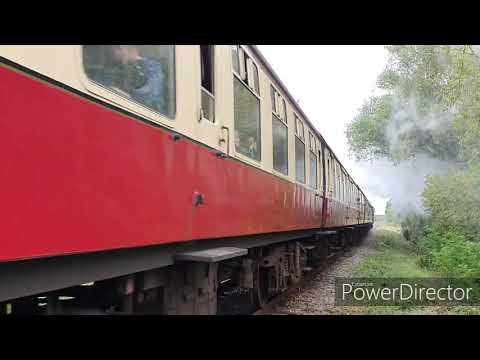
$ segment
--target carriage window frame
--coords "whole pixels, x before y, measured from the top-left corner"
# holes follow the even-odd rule
[[[215,45],[199,45],[200,55],[200,71],[202,71],[203,63],[202,46],[207,46],[210,53],[210,71],[211,91],[203,86],[203,82],[202,73],[200,76],[200,85],[201,95],[200,104],[202,112],[202,119],[206,120],[214,124],[216,123],[216,113],[215,109],[216,105],[216,101],[215,92],[216,92],[215,85],[216,80],[215,73]],[[205,115],[203,103],[204,96],[207,96],[211,103],[213,115],[211,119]]]
[[[319,168],[318,160],[319,158],[317,154],[317,149],[316,138],[313,134],[312,131],[308,130],[309,151],[309,165],[310,167],[309,186],[317,190],[318,188],[318,166]],[[312,155],[315,159],[315,181],[314,185],[312,181],[312,171],[311,167],[312,163],[311,159]]]
[[[317,150],[317,142],[315,137],[311,131],[309,131],[309,150],[314,152],[315,154]]]
[[[309,180],[310,184],[309,184],[313,189],[318,190],[318,170],[319,166],[318,161],[318,156],[314,151],[310,149],[309,151],[310,167],[310,175]],[[315,172],[312,171],[312,158],[316,159],[315,160]],[[315,182],[312,182],[312,174],[315,174]]]
[[[289,137],[288,124],[280,119],[276,114],[272,113],[272,167],[274,171],[288,177],[289,175]],[[275,163],[274,159],[275,155],[275,151],[274,144],[275,144],[273,127],[274,127],[274,123],[275,121],[279,121],[279,126],[283,126],[285,130],[286,134],[286,172],[284,172],[275,167]]]
[[[277,102],[276,91],[272,84],[270,87],[271,101],[272,109],[272,113],[277,114]]]
[[[335,199],[338,201],[340,201],[341,186],[340,173],[340,169],[339,164],[337,159],[335,157],[335,168],[336,190]]]
[[[168,121],[165,125],[172,126],[177,119],[178,112],[178,106],[177,102],[179,98],[178,94],[177,71],[178,66],[177,45],[172,45],[172,59],[171,61],[173,68],[171,72],[172,76],[171,82],[173,86],[172,93],[174,96],[174,100],[172,103],[172,110],[170,114],[164,114],[153,108],[147,106],[101,83],[96,81],[89,77],[85,69],[83,58],[84,50],[84,45],[78,45],[77,50],[78,66],[80,73],[80,77],[83,84],[88,91],[109,101],[120,107],[125,108],[130,112],[139,114],[151,121],[162,122]],[[128,105],[121,103],[125,101]]]
[[[250,90],[260,99],[261,98],[260,89],[260,76],[257,63],[249,53],[245,49],[242,45],[231,45],[232,67],[232,73]],[[249,60],[252,65],[254,70],[252,70],[252,77],[249,76]],[[234,57],[234,52],[233,48],[236,48],[237,55]],[[236,67],[233,63],[238,64],[238,70],[237,72]],[[233,60],[235,57],[235,61]]]
[[[272,106],[272,113],[279,119],[286,124],[288,123],[288,119],[287,108],[286,103],[284,98],[281,94],[272,83],[270,86],[270,95]]]
[[[296,113],[295,114],[295,169],[295,180],[303,184],[307,184],[306,163],[306,143],[304,135],[304,127],[303,123]],[[297,171],[297,141],[300,141],[303,146],[303,180],[299,179],[299,175]],[[298,131],[301,127],[302,132]]]
[[[231,50],[230,48],[231,53],[232,65],[232,71],[239,74],[240,72],[240,59],[239,52],[240,46],[238,45],[231,45]],[[233,53],[236,52],[236,55]]]
[[[260,95],[255,92],[249,85],[248,83],[243,80],[240,74],[236,72],[233,66],[232,67],[233,83],[238,80],[242,86],[243,86],[258,100],[259,106],[259,122],[258,126],[259,130],[258,147],[258,159],[249,156],[242,153],[238,151],[236,145],[234,145],[234,151],[236,156],[248,162],[257,166],[261,166],[263,157],[262,156],[263,145],[262,138],[262,101]],[[234,133],[236,129],[235,126],[235,108],[233,121]],[[243,53],[246,54],[241,45],[236,45],[237,49],[242,49]],[[235,104],[235,94],[233,94],[233,100]],[[233,84],[233,88],[235,93],[235,85]],[[251,61],[256,65],[253,60]],[[237,54],[240,55],[240,52]]]
[[[254,89],[248,84],[248,69],[246,68],[247,64],[246,58],[249,58],[257,70],[258,90],[260,86],[259,81],[258,66],[248,53],[247,53],[242,45],[231,45],[232,68],[233,80],[237,80],[252,94],[256,97],[259,103],[259,135],[258,144],[259,150],[258,155],[258,159],[253,158],[238,151],[237,150],[236,146],[234,146],[234,151],[236,156],[256,166],[261,166],[263,157],[262,156],[263,145],[262,138],[262,100],[260,94],[260,90],[257,94]],[[238,66],[238,71],[235,69],[234,62],[234,57]],[[245,75],[245,81],[242,77],[242,63],[243,65],[243,71]],[[235,133],[235,115],[234,113],[233,125]],[[234,47],[236,50],[236,56],[234,56]],[[232,97],[235,103],[235,96]]]
[[[305,128],[303,123],[299,116],[295,113],[295,135],[301,139],[304,144],[305,144]],[[299,130],[301,127],[301,133]]]

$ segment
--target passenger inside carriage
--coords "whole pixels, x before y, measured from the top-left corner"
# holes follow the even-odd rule
[[[253,137],[249,137],[248,140],[248,152],[249,156],[253,158],[257,158],[257,145],[255,140]]]
[[[258,159],[258,150],[257,143],[254,137],[250,136],[246,137],[245,136],[242,138],[237,130],[235,130],[234,138],[235,144],[235,149],[239,152],[254,159]]]
[[[135,100],[162,113],[166,113],[167,111],[164,101],[165,97],[163,93],[164,74],[161,63],[151,58],[141,56],[138,48],[133,45],[116,45],[112,47],[112,54],[117,63],[117,75],[113,81],[113,85],[118,86],[120,90],[124,91],[128,94]]]
[[[85,73],[89,79],[145,106],[166,116],[173,117],[175,105],[175,94],[174,73],[175,69],[174,60],[174,47],[169,45],[83,45],[83,62]]]

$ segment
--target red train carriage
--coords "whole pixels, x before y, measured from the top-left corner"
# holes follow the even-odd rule
[[[0,300],[4,313],[61,313],[96,312],[217,313],[220,291],[232,287],[245,289],[257,307],[301,277],[310,258],[323,259],[333,244],[356,240],[372,226],[374,209],[255,46],[105,46],[0,46],[0,133],[1,187]]]

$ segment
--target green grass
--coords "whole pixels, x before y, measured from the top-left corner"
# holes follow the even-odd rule
[[[441,277],[441,275],[432,272],[420,266],[418,257],[415,252],[413,246],[409,243],[401,236],[399,228],[391,227],[384,227],[373,232],[372,245],[374,249],[373,253],[362,261],[353,271],[352,277],[379,278],[422,278]],[[350,307],[343,309],[347,313],[388,315],[401,314],[405,315],[428,314],[480,314],[480,307],[456,306],[426,306],[422,307],[416,306],[371,306],[367,307]]]

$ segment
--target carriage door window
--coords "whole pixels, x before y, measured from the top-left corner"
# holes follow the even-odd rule
[[[84,71],[89,80],[147,108],[170,118],[174,118],[175,110],[175,53],[173,45],[83,45],[82,54]]]
[[[325,178],[324,170],[325,172],[324,165],[324,149],[322,144],[320,141],[319,145],[318,154],[319,168],[319,172],[320,190],[323,191],[325,190],[325,183],[324,176]]]
[[[215,120],[215,109],[214,86],[214,45],[200,45],[201,63],[201,101],[202,117],[212,122],[216,121]]]
[[[295,141],[295,153],[296,175],[296,180],[300,182],[305,183],[305,145],[304,128],[303,124],[299,118],[295,115],[296,132]]]
[[[309,184],[312,188],[317,189],[317,158],[316,141],[314,136],[310,133],[309,134],[310,165],[310,179]]]
[[[273,168],[277,171],[285,175],[288,175],[288,133],[285,101],[278,93],[272,85],[271,87],[272,111],[272,126],[273,148]]]
[[[260,100],[258,70],[252,59],[247,55],[241,47],[235,46],[232,49],[234,92],[234,131],[235,151],[241,154],[257,161],[261,161],[260,111]]]

